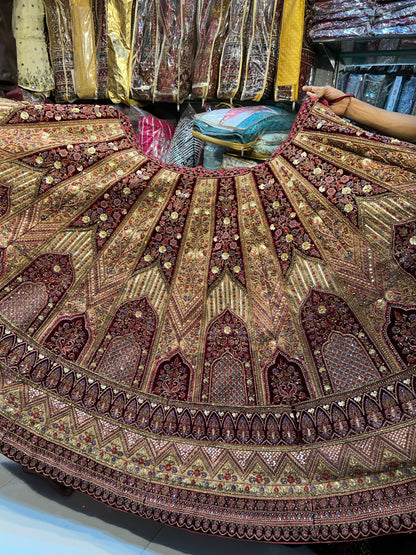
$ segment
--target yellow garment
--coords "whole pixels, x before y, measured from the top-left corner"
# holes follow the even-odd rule
[[[96,59],[93,16],[91,0],[70,0],[71,17],[72,25],[72,35],[74,55],[74,63],[75,85],[76,93],[79,98],[95,98],[97,92]]]
[[[107,23],[108,27],[107,32],[108,70],[108,96],[112,102],[117,103],[123,102],[128,103],[130,84],[130,67],[131,45],[132,10],[133,0],[107,0]]]
[[[298,87],[300,72],[302,46],[304,26],[305,0],[285,0],[283,10],[281,29],[278,66],[275,87],[275,100],[277,100],[277,91],[279,86],[291,86],[292,90],[292,95],[291,100],[297,100],[298,96]]]
[[[48,96],[55,86],[54,79],[48,55],[45,32],[44,19],[44,6],[42,0],[31,0],[29,3],[24,0],[14,0],[13,7],[13,32],[16,42],[16,49],[18,72],[18,85],[25,89],[44,93]]]

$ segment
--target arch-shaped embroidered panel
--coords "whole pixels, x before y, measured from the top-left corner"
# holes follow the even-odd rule
[[[74,269],[72,263],[72,258],[70,254],[52,253],[47,253],[39,256],[3,287],[0,291],[0,312],[17,326],[33,334],[54,309],[68,291],[74,280]]]
[[[30,325],[47,304],[48,300],[47,287],[42,283],[36,283],[26,282],[17,286],[8,296],[3,298],[0,302],[0,313],[12,323],[16,326],[24,330],[28,329]]]
[[[359,339],[350,334],[344,334],[337,332],[332,332],[328,340],[322,347],[322,353],[324,361],[333,385],[333,389],[337,391],[350,390],[355,384],[359,386],[379,378],[380,374]]]
[[[103,355],[97,370],[97,374],[125,384],[131,384],[138,371],[141,357],[141,349],[134,332],[126,335],[116,337],[110,341]]]
[[[215,319],[211,323],[207,330],[206,337],[204,374],[202,382],[201,395],[201,400],[223,404],[234,403],[233,399],[238,397],[243,404],[255,404],[257,399],[253,375],[249,336],[246,324],[228,308]]]
[[[363,325],[348,304],[341,296],[331,293],[312,289],[302,306],[300,310],[301,323],[307,339],[311,353],[318,371],[318,377],[325,393],[351,389],[357,386],[357,378],[363,371],[370,373],[361,377],[359,383],[370,381],[388,373],[389,365]]]
[[[246,377],[243,365],[229,353],[225,352],[222,357],[218,359],[212,364],[211,371],[210,389],[208,402],[219,404],[244,405],[248,404],[248,398],[246,384]]]
[[[121,304],[117,310],[100,344],[95,351],[92,361],[97,369],[97,373],[110,378],[122,384],[138,386],[141,381],[157,324],[157,314],[145,296]]]

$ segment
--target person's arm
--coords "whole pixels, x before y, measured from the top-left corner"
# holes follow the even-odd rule
[[[323,98],[327,100],[332,110],[338,115],[347,117],[361,125],[370,127],[380,133],[413,143],[416,143],[416,116],[388,111],[371,105],[353,97],[347,97],[337,101],[336,100],[344,95],[342,91],[330,86],[321,87],[309,86],[304,86],[303,89],[312,98]]]

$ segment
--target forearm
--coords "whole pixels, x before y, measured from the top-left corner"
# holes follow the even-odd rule
[[[392,112],[376,107],[354,98],[352,98],[346,112],[345,117],[365,126],[373,129],[380,133],[398,138],[409,142],[416,143],[416,117],[411,115],[404,114],[396,112]]]

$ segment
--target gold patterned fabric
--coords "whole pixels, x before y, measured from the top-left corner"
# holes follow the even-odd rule
[[[305,0],[284,0],[279,47],[279,58],[275,83],[275,100],[278,100],[279,87],[291,87],[291,100],[298,100],[298,95],[299,79],[301,66],[302,46],[304,28]]]
[[[92,0],[70,0],[71,17],[74,53],[74,69],[76,94],[81,99],[92,99],[96,97],[97,93],[97,72],[96,51],[93,7]]]
[[[111,106],[56,106],[0,101],[0,452],[31,469],[122,510],[194,531],[262,541],[300,543],[350,540],[415,529],[416,377],[416,146],[363,131],[333,114],[326,106],[307,100],[302,106],[289,137],[270,158],[254,167],[215,171],[162,164],[140,152],[127,118]]]
[[[13,5],[13,32],[16,42],[16,46],[18,77],[18,84],[25,89],[44,93],[48,96],[54,88],[54,78],[48,55],[46,39],[44,18],[45,14],[43,0],[31,0],[29,3],[24,0],[14,0]]]
[[[112,102],[117,103],[123,102],[128,103],[130,87],[131,71],[131,49],[133,5],[133,0],[106,0],[107,35],[108,77],[108,96]]]

